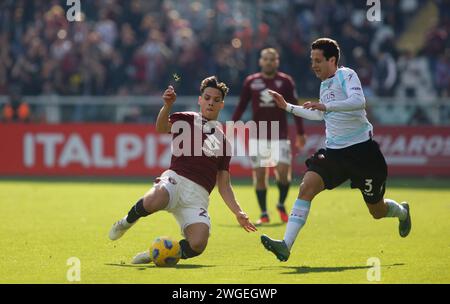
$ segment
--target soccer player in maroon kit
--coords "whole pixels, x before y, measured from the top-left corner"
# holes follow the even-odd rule
[[[217,183],[219,192],[229,208],[235,215],[240,225],[248,232],[257,230],[246,214],[241,208],[235,197],[230,181],[229,165],[231,157],[227,153],[227,142],[219,124],[216,120],[221,110],[224,106],[224,98],[229,90],[224,83],[219,83],[216,77],[212,76],[205,79],[201,82],[199,99],[200,113],[192,112],[181,112],[170,114],[171,108],[176,99],[176,94],[173,87],[169,86],[162,96],[164,104],[157,118],[156,128],[159,133],[173,133],[172,143],[178,142],[180,136],[188,137],[188,142],[181,142],[184,148],[191,146],[181,153],[175,150],[177,146],[173,147],[170,168],[157,178],[153,187],[132,207],[127,216],[115,223],[111,229],[109,236],[110,240],[118,240],[139,218],[147,216],[161,210],[165,210],[173,214],[179,224],[185,239],[180,241],[182,259],[192,258],[202,253],[206,247],[210,230],[210,219],[208,215],[209,195]],[[132,262],[136,264],[152,262],[148,250],[137,255]],[[195,151],[196,141],[200,141],[200,153]]]
[[[277,91],[292,103],[297,104],[297,96],[294,82],[290,76],[278,71],[279,63],[279,54],[274,48],[266,48],[261,51],[259,62],[261,72],[250,75],[245,80],[238,105],[232,117],[232,121],[238,121],[244,112],[250,100],[252,101],[253,119],[258,126],[260,122],[268,122],[267,141],[263,140],[260,134],[258,140],[250,139],[249,145],[254,148],[257,144],[259,148],[258,155],[251,155],[251,160],[253,171],[253,180],[259,205],[262,213],[256,224],[260,225],[269,222],[266,199],[268,183],[269,167],[275,166],[275,175],[279,192],[279,199],[277,207],[282,221],[287,223],[288,219],[284,204],[288,193],[291,180],[291,165],[292,159],[290,142],[288,138],[288,126],[286,113],[276,106],[271,95],[267,94],[269,90]],[[297,129],[296,148],[302,149],[305,143],[305,138],[302,118],[294,117]],[[279,122],[279,133],[277,139],[270,131],[272,122]],[[271,155],[268,162],[263,155]]]

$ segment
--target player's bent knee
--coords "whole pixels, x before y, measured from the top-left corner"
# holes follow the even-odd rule
[[[287,170],[277,170],[277,176],[276,174],[277,182],[278,182],[282,184],[289,184],[291,181],[291,177],[289,171],[289,170],[285,169]]]
[[[257,189],[265,189],[267,186],[267,181],[266,168],[258,168],[253,170],[253,180],[254,184]]]
[[[265,178],[259,178],[257,177],[255,181],[255,185],[257,189],[263,189],[267,188],[267,184]]]
[[[310,201],[321,191],[316,187],[310,183],[306,182],[302,182],[300,186],[299,197],[301,199],[307,200]]]
[[[291,180],[287,177],[283,177],[281,176],[278,178],[278,182],[284,185],[290,184]]]
[[[160,186],[155,186],[148,192],[144,195],[143,200],[143,204],[146,211],[153,213],[160,210],[164,209],[168,204],[170,197],[168,192],[164,187]]]
[[[379,199],[381,200],[371,199],[370,200],[366,199],[366,203],[369,209],[369,211],[373,218],[377,220],[386,217],[387,211],[387,206],[384,202],[383,198]]]
[[[196,223],[188,226],[184,229],[184,233],[189,244],[189,246],[195,253],[200,254],[204,251],[207,245],[208,240],[209,236],[209,226],[204,223]]]
[[[383,212],[376,210],[370,210],[370,213],[374,219],[379,220],[377,219],[381,219],[385,217],[385,213],[384,215]]]
[[[203,252],[206,248],[207,244],[207,240],[191,240],[190,239],[189,244],[192,249],[193,250],[199,254],[203,253]]]
[[[300,189],[299,198],[302,199],[310,201],[318,194],[323,190],[324,190],[324,183],[320,175],[314,172],[310,171],[308,171],[305,175],[302,182],[300,186]]]
[[[264,181],[262,182],[258,182],[258,180],[255,184],[256,189],[261,190],[266,189],[267,187],[266,183]]]

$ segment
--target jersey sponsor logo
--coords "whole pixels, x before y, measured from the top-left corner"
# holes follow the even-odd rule
[[[350,88],[350,90],[360,91],[363,90],[359,87],[354,87]]]
[[[336,97],[334,92],[332,91],[328,93],[324,95],[322,95],[324,96],[320,99],[325,102],[329,102],[335,99],[335,97]]]
[[[275,84],[277,88],[280,88],[282,86],[283,82],[280,80],[275,80]]]
[[[204,144],[202,149],[206,155],[210,157],[213,156],[217,156],[216,153],[216,151],[220,150],[220,141],[213,135],[205,135],[208,137],[204,140]]]

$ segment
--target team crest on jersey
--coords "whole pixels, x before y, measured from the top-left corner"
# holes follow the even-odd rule
[[[280,80],[275,80],[275,84],[277,88],[280,88],[282,86],[283,82]]]
[[[212,132],[211,131],[211,127],[207,124],[203,125],[203,132],[208,133]]]

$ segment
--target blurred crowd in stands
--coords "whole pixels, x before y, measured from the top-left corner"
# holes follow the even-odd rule
[[[435,27],[428,31],[424,46],[418,52],[400,51],[397,47],[398,37],[407,30],[411,19],[429,2],[425,0],[381,0],[382,22],[369,22],[366,17],[368,6],[361,0],[281,0],[274,1],[218,0],[178,1],[162,0],[81,0],[82,22],[69,22],[65,16],[69,7],[64,0],[1,0],[0,7],[0,95],[20,94],[25,95],[55,94],[62,95],[157,95],[170,83],[175,83],[173,75],[177,74],[182,78],[176,82],[177,90],[184,95],[197,95],[199,82],[207,75],[216,75],[230,86],[232,95],[238,95],[245,76],[258,70],[259,51],[265,47],[276,47],[281,53],[281,70],[292,75],[296,81],[299,97],[313,97],[318,95],[318,81],[310,70],[309,46],[312,40],[322,36],[332,37],[340,43],[343,57],[341,63],[358,71],[367,96],[432,98],[450,97],[450,0],[432,0],[439,8],[438,20]]]

